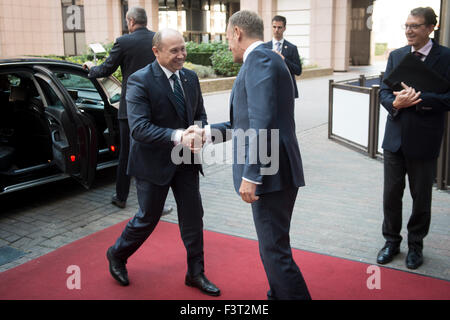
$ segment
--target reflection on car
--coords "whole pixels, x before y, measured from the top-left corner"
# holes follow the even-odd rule
[[[97,170],[117,165],[119,142],[119,133],[117,117],[117,111],[121,93],[121,83],[115,78],[88,79],[87,73],[80,65],[67,62],[48,59],[2,59],[0,63],[0,195],[41,184],[63,179],[71,176],[87,187],[91,185]]]

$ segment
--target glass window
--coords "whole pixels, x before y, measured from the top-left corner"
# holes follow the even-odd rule
[[[59,72],[55,72],[56,76],[71,95],[75,102],[80,104],[85,103],[100,105],[103,105],[103,101],[99,93],[92,82],[89,79],[75,74]]]
[[[56,93],[47,81],[49,81],[45,78],[42,78],[38,76],[36,78],[44,94],[47,101],[48,106],[58,107],[59,108],[64,109],[63,103]]]
[[[108,77],[104,78],[98,79],[101,84],[106,91],[106,93],[109,99],[110,104],[114,104],[120,101],[121,95],[121,85],[110,78]]]

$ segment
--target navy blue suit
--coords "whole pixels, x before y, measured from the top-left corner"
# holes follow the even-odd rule
[[[289,238],[290,221],[299,186],[304,186],[304,181],[301,157],[295,130],[294,109],[294,88],[289,70],[281,57],[262,44],[252,51],[241,68],[233,87],[230,99],[230,121],[212,125],[214,143],[222,142],[219,137],[230,137],[230,129],[232,133],[234,158],[233,165],[233,181],[237,193],[243,178],[259,183],[256,193],[261,198],[252,204],[253,215],[259,242],[260,253],[268,279],[270,288],[267,296],[271,299],[310,299],[309,293],[301,273],[292,256]],[[260,140],[267,146],[268,153],[263,151],[262,155],[269,154],[273,157],[271,162],[264,161],[260,154]],[[255,133],[242,140],[238,137],[252,129]],[[278,154],[279,164],[276,164],[275,154]],[[214,130],[218,130],[221,134],[214,134]],[[267,135],[261,130],[269,130]],[[274,134],[272,130],[278,130],[278,134]],[[269,170],[269,174],[263,170]]]
[[[177,165],[172,162],[171,154],[174,147],[173,137],[176,129],[185,128],[197,121],[205,125],[207,121],[198,78],[194,72],[186,69],[180,70],[180,79],[184,91],[185,101],[185,112],[181,111],[176,102],[174,93],[166,76],[157,61],[131,75],[128,81],[127,101],[128,109],[128,118],[131,134],[131,142],[128,174],[136,178],[137,193],[139,205],[139,210],[127,225],[121,236],[113,247],[113,255],[125,261],[131,256],[150,235],[159,221],[169,189],[172,189],[176,202],[181,236],[187,251],[188,275],[195,276],[204,271],[203,252],[203,211],[199,189],[199,177],[200,165],[192,163],[192,158],[188,161]],[[188,148],[181,151],[191,154]]]
[[[295,94],[295,98],[298,98],[299,96],[296,79],[296,75],[300,76],[302,72],[302,66],[297,46],[284,39],[284,40],[281,52],[285,59],[284,60],[290,71],[292,79],[294,86]],[[268,49],[272,49],[274,44],[270,41],[265,43]]]
[[[405,186],[405,175],[408,175],[411,195],[413,199],[413,210],[408,223],[408,246],[421,249],[423,245],[423,238],[427,235],[431,219],[431,209],[432,187],[435,178],[436,160],[439,154],[444,130],[445,112],[450,110],[450,92],[439,94],[431,92],[422,92],[420,97],[423,101],[414,106],[397,110],[393,108],[394,95],[393,90],[383,83],[380,92],[380,101],[388,112],[384,139],[382,146],[384,150],[384,190],[383,203],[384,211],[383,234],[388,242],[399,244],[402,239],[400,235],[402,220],[402,199]],[[434,43],[424,63],[429,67],[450,81],[450,49]],[[384,77],[389,75],[406,55],[411,52],[411,46],[406,46],[391,52]],[[404,83],[408,84],[409,80],[405,79]]]
[[[152,43],[154,32],[142,27],[129,34],[117,38],[111,51],[105,62],[98,66],[92,67],[89,71],[88,78],[99,78],[109,76],[115,72],[120,66],[122,74],[122,91],[118,114],[120,135],[119,164],[117,170],[116,193],[117,198],[121,201],[126,201],[129,193],[130,181],[130,177],[126,175],[128,163],[130,134],[127,118],[127,107],[126,103],[127,81],[129,76],[136,71],[144,67],[154,61],[155,57],[152,50]]]

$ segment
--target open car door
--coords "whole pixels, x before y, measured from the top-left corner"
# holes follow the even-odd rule
[[[97,139],[94,125],[91,119],[79,111],[65,88],[49,69],[41,66],[34,66],[33,68],[36,73],[34,75],[46,99],[47,103],[45,110],[45,114],[48,121],[51,134],[53,153],[53,160],[62,172],[70,175],[82,184],[84,187],[89,188],[94,179],[97,162]]]

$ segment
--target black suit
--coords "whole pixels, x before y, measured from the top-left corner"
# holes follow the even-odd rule
[[[130,220],[122,234],[113,247],[113,253],[117,258],[126,261],[150,235],[159,221],[168,192],[169,188],[172,189],[177,205],[178,217],[181,235],[187,251],[188,275],[195,276],[204,271],[203,254],[203,211],[199,189],[199,177],[200,165],[187,163],[176,165],[172,160],[171,154],[174,147],[173,138],[177,128],[186,128],[196,121],[200,121],[202,125],[206,125],[206,115],[203,104],[199,81],[195,73],[186,69],[180,70],[180,79],[184,92],[186,104],[185,112],[180,111],[168,79],[156,60],[151,64],[133,74],[129,79],[127,96],[128,112],[128,118],[131,134],[131,144],[128,174],[136,178],[137,193],[139,204],[139,210],[134,218]],[[181,151],[191,154],[187,148]]]
[[[383,234],[387,241],[398,245],[402,239],[400,235],[402,223],[402,199],[405,186],[405,175],[408,175],[411,195],[413,199],[413,210],[408,223],[408,243],[410,247],[423,248],[423,238],[428,234],[431,218],[431,209],[432,187],[435,178],[436,160],[439,154],[444,128],[445,112],[450,110],[450,92],[439,94],[431,92],[422,92],[420,97],[423,101],[415,106],[397,110],[393,108],[394,95],[393,90],[383,83],[380,92],[380,101],[389,113],[386,124],[385,134],[382,146],[384,150],[384,190],[383,203],[384,211]],[[450,81],[450,49],[434,44],[424,62],[428,66]],[[390,54],[385,74],[386,78],[390,73],[411,50],[411,45],[395,50]]]
[[[127,82],[129,76],[136,71],[144,67],[154,61],[155,57],[152,50],[152,41],[155,33],[144,27],[138,29],[131,33],[117,38],[106,61],[100,65],[91,68],[88,76],[91,78],[99,78],[108,76],[114,73],[120,65],[122,73],[122,92],[118,114],[120,134],[120,146],[119,163],[117,171],[116,192],[117,198],[121,201],[125,201],[128,197],[130,182],[130,177],[126,175],[128,163],[130,133],[127,118],[127,106],[126,102]]]
[[[295,98],[298,98],[299,96],[296,80],[296,75],[300,76],[302,72],[302,66],[300,58],[298,52],[297,46],[284,39],[281,52],[285,59],[284,60],[290,72],[294,86],[295,94]],[[265,42],[265,46],[270,49],[274,48],[273,47],[273,41]]]

